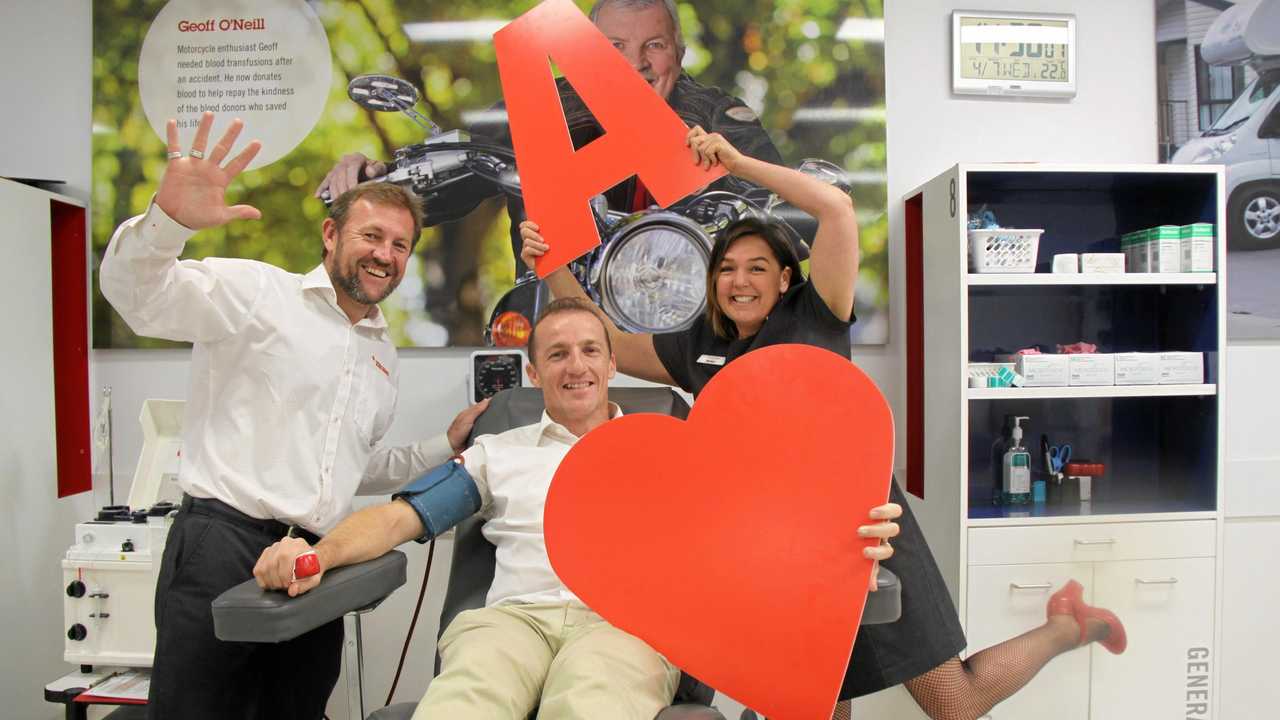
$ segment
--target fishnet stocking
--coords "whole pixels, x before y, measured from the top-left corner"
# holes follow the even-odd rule
[[[1106,639],[1111,629],[1102,618],[1088,618],[1083,634],[1074,616],[1067,614],[1053,614],[1039,627],[974,654],[965,660],[955,657],[904,684],[916,702],[932,720],[975,720],[1022,688],[1054,657],[1082,645]],[[835,708],[831,720],[851,720],[851,701],[841,701]]]
[[[1060,615],[1051,617],[1045,624],[1024,634],[983,650],[964,660],[954,658],[904,684],[917,703],[934,720],[973,720],[987,713],[998,703],[1014,694],[1033,678],[1050,659],[1077,646],[1079,639],[1079,629],[1073,617]]]

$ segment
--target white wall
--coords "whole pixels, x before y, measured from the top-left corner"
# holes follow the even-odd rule
[[[1219,625],[1219,718],[1247,718],[1272,716],[1280,702],[1280,686],[1268,676],[1270,650],[1280,646],[1280,624],[1270,619],[1280,592],[1280,576],[1272,570],[1280,543],[1280,445],[1276,444],[1274,428],[1280,425],[1280,408],[1276,402],[1276,368],[1280,363],[1280,345],[1251,342],[1230,345],[1226,358],[1227,422],[1223,548],[1222,613]]]
[[[0,114],[0,177],[62,180],[68,184],[57,192],[88,202],[90,175],[92,48],[90,3],[83,0],[45,0],[41,2],[5,2],[0,23],[0,57],[3,69],[4,110]]]
[[[7,271],[2,272],[3,303],[13,311],[0,352],[0,377],[6,378],[0,401],[3,437],[0,441],[0,537],[6,549],[0,562],[0,586],[5,589],[0,605],[0,695],[4,704],[1,716],[19,718],[61,718],[59,708],[43,701],[42,687],[71,669],[62,660],[63,633],[61,568],[58,562],[73,537],[74,523],[87,518],[96,505],[88,494],[57,500],[52,438],[52,385],[38,380],[53,368],[32,366],[50,355],[50,328],[44,308],[30,305],[49,298],[48,256],[34,235],[14,230],[39,219],[6,204],[0,215],[9,231],[4,238]],[[60,192],[83,201],[88,201],[90,162],[91,13],[89,3],[79,0],[51,0],[39,3],[4,3],[0,26],[0,74],[5,97],[0,115],[0,176],[67,180]]]
[[[886,3],[886,40],[891,248],[892,327],[889,345],[855,352],[855,360],[876,380],[900,416],[898,448],[906,447],[901,416],[905,401],[903,373],[902,195],[947,167],[961,161],[1148,162],[1156,158],[1154,22],[1153,0],[986,0],[983,9],[1075,13],[1079,24],[1079,92],[1071,101],[959,98],[950,94],[950,12],[974,3],[933,0],[891,0]],[[0,119],[0,173],[64,177],[70,181],[69,194],[87,199],[89,184],[90,15],[87,3],[76,0],[52,0],[8,5],[0,30],[0,64],[28,68],[37,57],[46,83],[58,92],[29,88],[25,94],[38,100],[42,113],[6,112]],[[94,388],[110,384],[114,391],[117,491],[124,493],[141,446],[136,416],[144,397],[183,397],[188,367],[186,351],[97,351],[93,355]],[[409,350],[402,354],[401,410],[390,437],[393,443],[442,428],[462,406],[466,351]],[[411,546],[410,584],[366,620],[365,637],[370,702],[384,699],[425,561],[425,549]],[[426,683],[445,564],[438,562],[397,700],[416,699]],[[57,584],[40,580],[2,577],[8,587],[26,587],[48,607],[42,626],[5,632],[6,646],[38,654],[60,646],[60,635],[47,636],[61,624]],[[83,518],[88,508],[60,509],[60,516],[17,517],[14,532],[42,538],[26,548],[52,571],[70,539],[69,524]],[[866,716],[913,717],[912,704],[899,689],[864,700],[858,709]],[[38,679],[4,676],[0,681],[3,697],[21,702],[38,696]],[[1275,346],[1252,346],[1253,361],[1274,367]],[[35,703],[14,716],[56,717],[56,707]],[[332,719],[347,717],[341,702],[329,706]],[[1233,439],[1248,430],[1229,424]],[[1260,439],[1268,425],[1256,425]]]
[[[52,319],[48,306],[29,302],[6,323],[4,343],[0,343],[0,370],[6,382],[0,394],[0,417],[6,418],[0,436],[0,541],[5,549],[0,562],[0,635],[6,650],[0,652],[0,697],[6,698],[4,716],[37,718],[52,708],[43,701],[41,687],[67,672],[63,661],[62,572],[58,559],[72,540],[75,520],[87,517],[96,507],[87,493],[59,499],[57,483]],[[50,201],[58,196],[6,180],[0,180],[0,214],[9,230],[0,240],[5,256],[16,261],[0,264],[0,286],[17,298],[50,298],[53,285],[52,269],[45,254],[43,266],[28,259],[42,257],[29,246],[33,239],[50,238]]]

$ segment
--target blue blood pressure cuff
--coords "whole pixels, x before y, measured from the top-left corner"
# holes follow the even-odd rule
[[[426,473],[392,496],[393,500],[400,499],[408,503],[420,517],[425,532],[416,542],[424,543],[438,536],[481,509],[481,500],[478,488],[463,464],[450,460]]]

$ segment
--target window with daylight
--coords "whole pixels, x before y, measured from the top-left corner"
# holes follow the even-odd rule
[[[1201,46],[1197,45],[1195,49],[1196,83],[1199,129],[1204,130],[1210,128],[1219,118],[1238,94],[1245,88],[1245,71],[1243,66],[1220,67],[1210,66],[1204,61],[1201,52]]]

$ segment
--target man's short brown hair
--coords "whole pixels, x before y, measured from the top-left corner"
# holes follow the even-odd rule
[[[416,245],[421,233],[424,208],[421,198],[407,189],[390,182],[367,182],[350,189],[338,197],[328,208],[328,217],[334,221],[339,231],[343,228],[351,208],[357,201],[364,199],[373,204],[403,208],[409,212],[413,219],[414,226],[410,249]],[[327,253],[327,249],[322,249],[322,259]]]
[[[527,349],[530,362],[535,363],[536,356],[535,343],[538,326],[549,317],[559,314],[570,312],[588,313],[594,317],[600,324],[604,333],[607,349],[611,355],[613,351],[608,328],[598,307],[588,300],[576,297],[568,297],[554,300],[541,311],[530,333]]]

